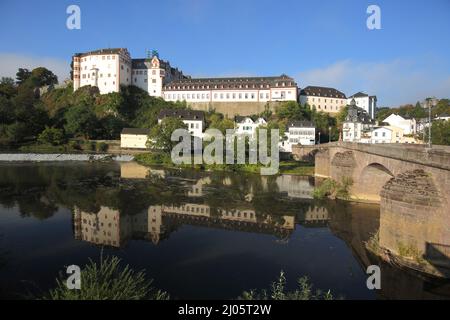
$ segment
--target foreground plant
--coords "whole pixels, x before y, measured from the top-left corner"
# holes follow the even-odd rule
[[[298,289],[290,292],[285,292],[286,282],[285,274],[281,270],[279,277],[276,281],[272,282],[269,292],[264,289],[259,292],[255,290],[245,291],[242,294],[238,299],[247,300],[333,300],[333,296],[330,291],[324,292],[318,289],[314,291],[311,284],[309,283],[309,279],[305,276],[298,279]]]
[[[104,258],[101,256],[99,265],[91,260],[81,271],[81,289],[68,289],[65,278],[62,274],[56,279],[57,284],[56,288],[52,289],[44,299],[59,300],[142,300],[146,299],[157,300],[165,300],[169,299],[169,295],[165,292],[154,289],[151,285],[153,280],[147,280],[143,271],[136,272],[127,265],[123,268],[120,265],[120,259],[116,256]]]

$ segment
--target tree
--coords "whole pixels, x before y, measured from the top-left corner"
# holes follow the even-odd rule
[[[11,98],[12,97],[17,93],[17,89],[12,78],[6,77],[2,77],[0,83],[0,96],[3,96],[7,98]]]
[[[161,123],[153,127],[150,131],[147,144],[149,148],[153,150],[158,151],[169,154],[173,148],[178,142],[171,141],[172,132],[178,129],[182,128],[187,129],[187,126],[180,119],[176,118],[164,118]]]
[[[437,120],[432,122],[431,130],[432,144],[439,145],[450,145],[450,121],[441,120]],[[428,141],[428,130],[426,130],[426,134],[425,141]]]
[[[212,113],[207,120],[209,124],[209,128],[214,128],[219,130],[224,134],[226,134],[226,130],[229,129],[234,129],[234,123],[231,119],[225,118],[224,118],[222,114],[216,113]]]
[[[411,116],[415,119],[419,119],[427,117],[427,113],[428,114],[425,109],[421,106],[420,102],[417,102],[414,108],[411,113]]]
[[[440,99],[436,105],[436,106],[432,108],[432,113],[433,117],[436,116],[438,116],[442,114],[450,114],[450,99]]]
[[[97,127],[97,119],[94,113],[90,107],[85,105],[81,105],[77,106],[74,106],[68,109],[65,114],[66,125],[64,127],[67,133],[76,136],[82,136],[87,139],[95,136]]]
[[[27,80],[27,81],[31,81],[31,84],[35,87],[51,86],[59,83],[56,75],[51,71],[43,67],[39,67],[32,70],[31,75]]]
[[[64,144],[66,142],[66,138],[64,134],[63,130],[57,128],[51,127],[46,126],[44,130],[39,134],[38,138],[38,142],[44,144],[50,144],[55,146]]]
[[[16,83],[19,85],[23,83],[31,76],[31,72],[28,69],[24,68],[19,68],[17,73],[16,74]]]
[[[6,138],[12,143],[16,143],[21,142],[27,137],[28,133],[28,129],[26,124],[22,122],[15,122],[5,127],[7,128],[6,129]]]
[[[289,101],[284,103],[276,109],[276,115],[278,119],[295,120],[310,120],[311,118],[311,110],[305,106],[300,105],[300,104],[295,101]]]

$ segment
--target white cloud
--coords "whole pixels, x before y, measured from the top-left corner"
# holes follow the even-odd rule
[[[418,63],[408,60],[396,60],[385,62],[357,63],[350,60],[343,60],[322,68],[307,70],[299,73],[296,78],[301,88],[310,85],[327,86],[334,87],[344,92],[345,94],[350,95],[359,91],[377,95],[379,106],[396,106],[401,104],[412,103],[422,100],[426,97],[433,96],[440,98],[450,97],[450,72],[445,72],[445,68],[437,69],[438,63],[435,61],[429,61],[427,65],[419,65]]]
[[[0,53],[0,77],[10,77],[15,79],[18,68],[26,68],[30,70],[39,67],[44,67],[50,70],[58,76],[58,81],[61,83],[70,76],[70,61],[66,61],[62,59],[47,57],[41,58],[28,55],[8,53]]]

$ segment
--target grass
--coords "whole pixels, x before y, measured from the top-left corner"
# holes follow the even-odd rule
[[[114,256],[104,258],[101,256],[99,265],[91,260],[81,271],[81,289],[67,289],[65,278],[61,275],[56,279],[57,287],[51,290],[43,299],[58,300],[142,300],[146,299],[157,300],[167,300],[170,296],[165,292],[155,290],[151,285],[153,280],[147,280],[143,271],[137,272],[133,271],[127,264],[123,269],[120,265],[120,259]]]
[[[306,162],[294,161],[290,160],[292,161],[280,161],[280,173],[285,174],[299,175],[308,176],[313,176],[314,174],[314,165],[315,164]]]
[[[330,290],[323,292],[321,289],[313,290],[313,286],[309,282],[309,280],[306,276],[299,278],[297,283],[298,287],[295,291],[286,291],[286,280],[284,272],[282,270],[277,280],[272,282],[269,290],[255,291],[257,290],[244,291],[238,299],[243,300],[333,300],[333,296]]]

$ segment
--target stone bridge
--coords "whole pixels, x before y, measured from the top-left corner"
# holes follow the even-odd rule
[[[380,203],[380,224],[379,237],[381,246],[396,254],[405,255],[415,255],[419,258],[424,257],[438,269],[442,266],[450,267],[450,147],[442,146],[436,146],[430,149],[423,145],[385,144],[364,144],[337,142],[318,146],[303,146],[293,149],[294,156],[298,159],[304,159],[315,156],[315,177],[330,178],[341,183],[345,178],[350,178],[353,182],[350,188],[350,195],[353,200],[376,202]]]

